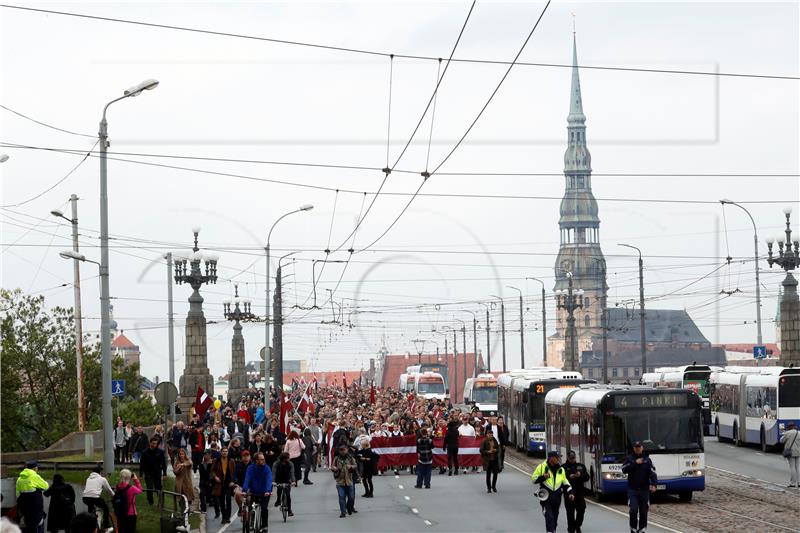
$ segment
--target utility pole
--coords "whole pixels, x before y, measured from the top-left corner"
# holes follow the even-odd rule
[[[543,366],[548,367],[547,358],[547,340],[546,317],[546,294],[545,285],[543,281],[537,278],[529,277],[525,279],[537,280],[542,286],[541,294],[542,298],[542,322],[543,344]]]
[[[474,361],[474,368],[473,377],[477,377],[478,369],[478,365],[477,342],[477,319],[473,315],[473,339]]]
[[[486,334],[486,362],[487,372],[491,372],[490,352],[491,348],[490,337],[490,304],[482,302],[477,302],[486,308],[486,328],[485,326]]]
[[[167,266],[167,288],[168,296],[167,300],[168,306],[168,342],[169,364],[169,379],[170,383],[175,384],[175,368],[174,345],[174,325],[173,302],[173,257],[171,251],[165,255]],[[174,423],[176,413],[175,410],[175,403],[173,402],[169,409]]]
[[[502,371],[505,372],[507,371],[506,366],[506,350],[505,331],[504,308],[504,303],[502,298],[495,295],[490,295],[500,300],[501,306],[501,333],[502,355]]]
[[[274,296],[274,327],[273,348],[275,355],[275,372],[274,379],[275,389],[278,395],[283,391],[283,379],[282,334],[282,290],[281,267],[279,263],[276,273],[276,284]],[[267,354],[265,356],[265,366],[270,364]],[[266,390],[268,390],[268,383]]]
[[[640,316],[640,335],[642,367],[641,373],[642,377],[647,371],[646,348],[645,315],[644,293],[643,278],[643,262],[641,250],[635,246],[619,243],[619,246],[631,248],[637,251],[639,256],[638,264],[639,268],[639,282]]]
[[[593,259],[601,265],[603,285],[602,289],[601,310],[602,344],[603,355],[602,366],[602,383],[604,384],[608,383],[608,351],[607,347],[608,333],[607,297],[606,268],[605,261],[598,258]]]
[[[557,291],[557,308],[566,310],[568,314],[567,319],[567,348],[568,352],[564,366],[564,370],[571,371],[579,371],[579,366],[577,352],[577,344],[574,311],[583,308],[583,289],[576,290],[577,296],[573,293],[573,277],[572,272],[567,272],[566,275],[568,279],[568,291],[563,290]]]
[[[525,367],[524,340],[524,332],[523,309],[523,298],[522,291],[516,287],[510,286],[506,287],[519,291],[519,302],[520,338],[521,360],[521,368],[524,369]]]

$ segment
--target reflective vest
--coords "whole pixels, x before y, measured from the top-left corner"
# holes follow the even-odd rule
[[[28,493],[36,491],[37,489],[44,490],[48,489],[49,485],[35,470],[31,469],[25,468],[20,474],[16,482],[16,495],[18,496],[22,493]]]
[[[554,492],[558,490],[563,486],[567,486],[567,490],[571,490],[571,487],[565,473],[564,468],[560,466],[554,476],[553,473],[546,461],[539,464],[532,475],[531,480],[533,482],[547,472],[550,472],[550,477],[541,482],[542,485]]]

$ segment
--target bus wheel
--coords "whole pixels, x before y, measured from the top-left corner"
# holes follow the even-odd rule
[[[683,491],[679,492],[679,498],[681,502],[690,502],[692,501],[693,493],[692,491]]]
[[[733,429],[733,444],[738,447],[743,445],[739,437],[738,429],[738,425],[734,422]]]
[[[729,440],[721,436],[720,431],[719,422],[717,419],[715,422],[715,430],[718,441],[719,442],[724,442]]]
[[[760,432],[760,441],[761,451],[765,453],[771,451],[771,446],[769,446],[766,442],[766,436],[764,427],[762,425]]]

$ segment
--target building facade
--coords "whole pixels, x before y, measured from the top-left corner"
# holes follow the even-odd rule
[[[604,290],[606,286],[606,265],[600,244],[598,206],[591,187],[591,156],[587,147],[586,130],[578,68],[576,42],[573,38],[573,61],[569,113],[567,118],[568,144],[564,157],[565,193],[560,205],[560,248],[555,264],[555,290],[568,290],[568,273],[572,274],[573,290],[583,290],[584,308],[574,311],[577,336],[576,351],[579,362],[581,352],[591,349],[593,336],[600,332]],[[567,321],[567,310],[558,309],[556,315],[556,332],[548,340],[547,365],[563,368],[565,360]]]

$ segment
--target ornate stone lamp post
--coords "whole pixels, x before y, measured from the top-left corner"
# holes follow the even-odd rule
[[[767,239],[768,251],[767,261],[770,267],[776,264],[785,270],[786,276],[782,282],[783,290],[783,296],[780,303],[781,323],[781,350],[780,361],[783,366],[800,365],[800,329],[797,325],[800,321],[800,302],[797,291],[798,282],[790,272],[800,267],[800,242],[796,240],[792,241],[792,233],[790,225],[791,208],[784,209],[786,223],[785,236],[777,237],[778,251],[778,256],[773,255],[773,239]]]

